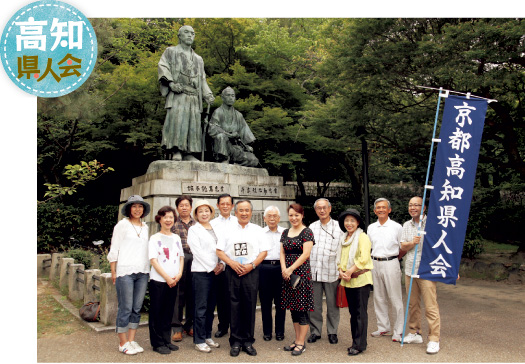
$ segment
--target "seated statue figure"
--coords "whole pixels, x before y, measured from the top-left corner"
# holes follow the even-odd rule
[[[235,163],[243,166],[256,167],[260,162],[253,153],[253,148],[247,145],[255,140],[254,136],[241,113],[233,107],[236,97],[234,90],[230,87],[226,87],[221,93],[222,105],[213,112],[209,125],[208,134],[213,140],[213,151],[216,162],[224,163]]]

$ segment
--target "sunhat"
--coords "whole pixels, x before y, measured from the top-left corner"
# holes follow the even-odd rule
[[[344,225],[344,221],[347,216],[352,216],[357,219],[358,223],[359,223],[359,227],[363,228],[363,221],[358,210],[354,209],[351,208],[344,211],[339,215],[338,219],[339,225],[342,231],[345,233],[346,229]]]
[[[125,203],[121,209],[121,212],[123,216],[129,217],[129,211],[126,211],[128,206],[138,203],[143,205],[144,209],[143,217],[147,216],[150,212],[150,205],[146,202],[144,200],[141,196],[137,195],[133,195],[129,197],[127,202]]]
[[[194,202],[194,204],[192,214],[193,217],[197,222],[196,215],[197,208],[204,205],[209,207],[211,212],[211,219],[213,219],[215,215],[215,210],[213,206],[206,200],[201,199]]]

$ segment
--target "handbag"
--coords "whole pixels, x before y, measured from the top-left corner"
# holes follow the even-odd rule
[[[337,294],[336,301],[337,307],[341,308],[348,307],[348,304],[345,291],[345,287],[341,285],[338,285],[337,290]]]
[[[299,275],[295,274],[291,274],[290,279],[290,281],[291,287],[295,289],[298,286],[300,282],[301,277]]]
[[[98,302],[89,302],[85,304],[79,309],[79,314],[82,319],[89,322],[94,322],[99,320],[100,307],[100,303]]]

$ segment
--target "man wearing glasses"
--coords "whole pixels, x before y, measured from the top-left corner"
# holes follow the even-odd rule
[[[409,333],[404,339],[404,343],[423,343],[423,339],[421,335],[421,314],[420,301],[423,300],[425,307],[425,314],[428,324],[429,329],[427,349],[427,354],[435,354],[439,351],[440,329],[440,317],[436,291],[436,282],[418,278],[413,278],[412,289],[409,305],[408,325]],[[405,263],[405,278],[407,294],[410,286],[410,277],[412,273],[412,267],[415,259],[416,265],[413,273],[417,275],[421,259],[424,239],[422,232],[424,232],[426,223],[426,216],[421,217],[423,198],[415,196],[409,202],[408,211],[412,219],[404,223],[401,241],[401,249],[407,251]],[[415,257],[415,247],[419,244],[417,255]],[[421,221],[421,229],[418,228]]]
[[[312,273],[314,302],[314,311],[309,313],[310,321],[310,336],[307,341],[312,344],[321,338],[323,319],[322,315],[323,311],[323,290],[325,294],[327,310],[326,317],[328,339],[331,344],[335,344],[338,342],[337,333],[340,315],[339,310],[336,304],[336,297],[337,287],[339,283],[336,259],[340,238],[343,233],[340,228],[338,222],[331,219],[330,215],[331,211],[331,204],[326,198],[320,198],[314,202],[314,208],[319,219],[308,227],[313,231],[316,244],[313,246],[310,257],[310,261]]]

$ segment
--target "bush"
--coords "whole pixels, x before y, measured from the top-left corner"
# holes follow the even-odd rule
[[[93,266],[94,260],[95,262],[96,255],[95,253],[89,250],[79,249],[70,249],[66,251],[65,250],[64,257],[74,258],[75,260],[75,264],[84,264],[85,269],[90,269],[94,268]]]
[[[465,240],[463,247],[462,256],[462,257],[470,259],[473,259],[485,252],[484,244],[482,240]]]
[[[69,205],[59,202],[46,202],[37,205],[37,253],[44,253],[56,252],[61,249],[76,248],[81,248],[91,250],[96,247],[91,242],[102,239],[108,248],[109,246],[114,225],[117,223],[118,210],[118,206],[111,205],[103,206],[91,206],[87,205],[75,206]]]

